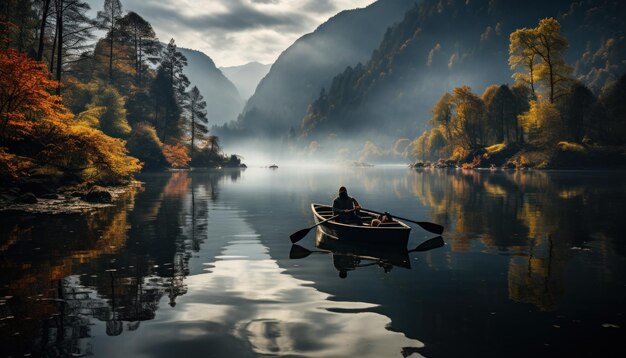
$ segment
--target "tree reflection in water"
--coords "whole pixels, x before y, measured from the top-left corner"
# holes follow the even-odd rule
[[[156,175],[150,178],[151,185],[128,192],[113,206],[84,215],[1,215],[0,220],[3,229],[0,233],[0,286],[0,340],[2,355],[21,355],[27,352],[37,355],[61,356],[90,354],[89,338],[93,319],[106,322],[106,334],[114,336],[138,329],[140,322],[153,319],[162,296],[168,296],[170,305],[175,306],[176,298],[186,293],[184,279],[189,272],[187,265],[191,252],[198,250],[205,236],[197,230],[206,231],[207,208],[195,204],[195,188],[188,199],[191,177],[185,172],[178,172],[171,175]],[[210,174],[197,189],[207,193],[211,201],[217,198],[216,186],[224,175]],[[228,173],[230,180],[237,180],[238,174]],[[136,199],[142,200],[142,206],[135,207]],[[188,224],[182,221],[188,218],[192,221]],[[130,236],[135,242],[127,242]],[[183,227],[190,232],[181,232]]]
[[[578,248],[589,250],[591,244],[604,256],[609,246],[624,254],[625,245],[620,240],[620,217],[626,208],[626,193],[624,181],[605,181],[601,175],[589,176],[579,173],[561,173],[534,171],[421,170],[412,173],[409,185],[413,193],[427,206],[431,209],[432,221],[444,224],[447,234],[446,238],[453,252],[470,251],[470,245],[480,244],[486,252],[510,253],[508,276],[510,298],[515,301],[533,304],[542,310],[549,311],[557,309],[564,290],[564,276],[566,267]],[[608,197],[612,204],[612,210],[606,210]]]

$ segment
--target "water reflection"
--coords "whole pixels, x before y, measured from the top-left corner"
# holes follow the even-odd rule
[[[384,273],[390,273],[394,267],[406,269],[411,269],[409,253],[414,252],[424,252],[445,246],[441,236],[427,240],[409,251],[405,246],[361,243],[353,241],[347,242],[336,239],[324,234],[322,230],[318,228],[316,232],[315,247],[320,250],[311,251],[297,244],[292,245],[289,255],[289,259],[302,259],[314,254],[327,254],[331,256],[333,266],[339,272],[339,277],[344,279],[348,277],[348,272],[364,267],[375,266],[381,268]]]
[[[626,226],[621,217],[626,205],[626,184],[621,175],[604,173],[510,172],[385,169],[310,171],[282,169],[278,171],[260,170],[162,173],[144,176],[145,186],[127,194],[119,204],[85,216],[0,216],[0,355],[66,356],[70,355],[137,356],[213,355],[218,356],[370,356],[417,355],[452,356],[467,352],[488,355],[522,341],[527,343],[518,351],[544,355],[576,352],[576,346],[561,342],[602,341],[613,348],[621,329],[598,331],[604,327],[625,326],[621,308],[625,299],[626,245],[622,234]],[[408,249],[387,252],[358,247],[342,247],[321,237],[301,240],[300,260],[289,259],[289,234],[311,224],[310,202],[331,201],[339,185],[347,185],[365,206],[446,225],[445,242],[440,238],[423,247],[427,233],[415,226]],[[557,335],[553,326],[567,327],[567,323],[580,325]]]
[[[513,171],[435,170],[414,172],[410,183],[412,190],[424,204],[431,208],[433,221],[444,223],[451,235],[447,235],[452,251],[465,252],[472,250],[472,246],[477,244],[486,252],[510,253],[508,269],[509,297],[517,302],[530,303],[545,311],[557,310],[564,288],[564,280],[566,269],[572,257],[583,251],[597,250],[599,254],[605,255],[609,249],[625,254],[622,236],[621,214],[626,208],[626,181],[621,179],[621,173],[606,173],[523,171]]]

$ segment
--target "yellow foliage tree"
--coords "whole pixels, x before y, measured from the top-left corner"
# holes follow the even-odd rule
[[[547,89],[549,102],[552,103],[566,92],[571,79],[572,68],[564,61],[564,54],[568,46],[568,41],[560,32],[560,24],[555,18],[545,18],[540,20],[538,27],[531,29],[518,29],[510,35],[509,62],[513,69],[520,67],[529,72],[517,72],[513,77],[517,80],[529,84],[535,93],[534,82],[542,82]]]
[[[560,140],[560,136],[564,133],[563,123],[558,109],[555,105],[549,102],[531,101],[529,110],[518,117],[527,136],[527,141],[535,145],[548,146],[553,146]]]

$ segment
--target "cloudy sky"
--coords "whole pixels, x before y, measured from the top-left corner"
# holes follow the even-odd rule
[[[238,65],[253,61],[269,64],[274,62],[281,52],[301,36],[312,31],[326,20],[342,10],[367,6],[375,0],[122,0],[123,11],[134,11],[151,23],[161,41],[168,42],[173,36],[179,46],[200,50],[204,52],[214,60],[218,67]],[[91,6],[94,14],[103,7],[104,0],[86,0]]]

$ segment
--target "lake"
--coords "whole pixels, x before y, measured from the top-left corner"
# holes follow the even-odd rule
[[[261,168],[166,173],[141,175],[144,186],[124,196],[116,205],[87,215],[0,215],[0,347],[2,356],[187,357],[249,357],[262,355],[316,357],[410,357],[625,356],[626,294],[626,180],[623,172],[410,170],[404,167],[342,168],[280,168],[276,170]],[[321,236],[314,229],[295,247],[305,253],[294,259],[289,234],[313,224],[310,203],[331,203],[342,184],[364,207],[445,226],[443,247],[400,255],[400,261],[376,258],[376,252],[358,256],[315,247]],[[436,236],[412,224],[408,250]]]

